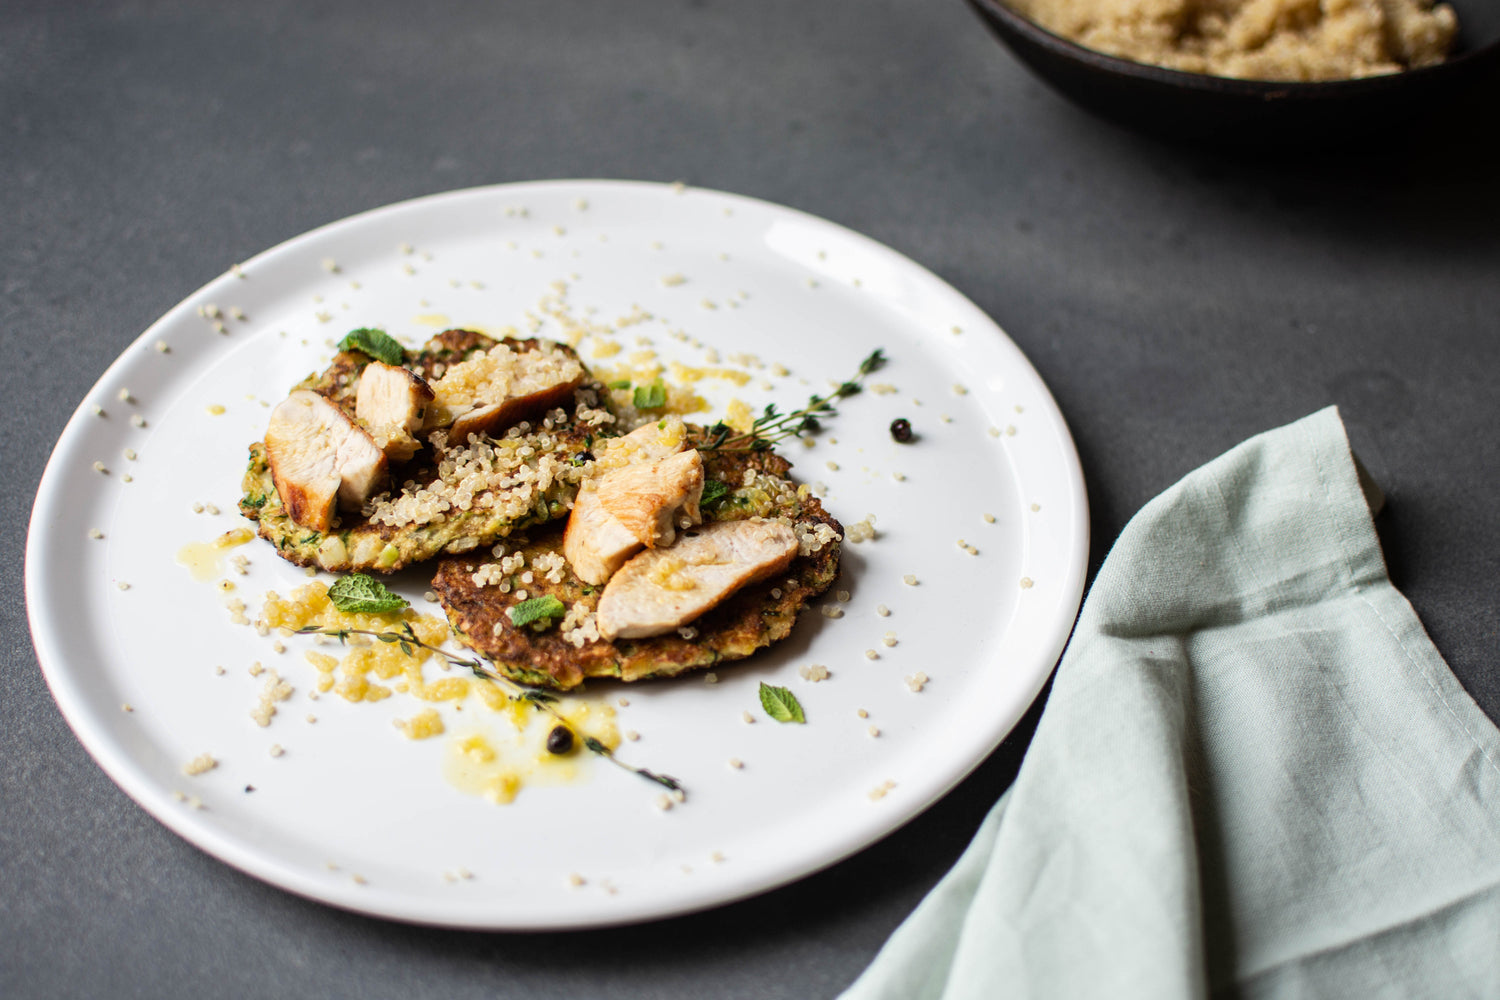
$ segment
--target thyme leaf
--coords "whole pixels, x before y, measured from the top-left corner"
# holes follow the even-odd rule
[[[719,450],[738,450],[761,451],[769,449],[773,444],[788,437],[798,437],[820,430],[822,419],[838,415],[833,401],[855,395],[862,391],[862,382],[866,376],[880,369],[888,361],[882,349],[877,349],[860,362],[856,374],[825,396],[811,395],[807,405],[789,413],[781,413],[774,404],[767,405],[761,415],[753,420],[751,431],[738,433],[720,421],[708,429],[706,442],[697,446],[700,452]]]

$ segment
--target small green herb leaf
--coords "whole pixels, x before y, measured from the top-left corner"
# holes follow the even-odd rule
[[[400,611],[408,606],[408,602],[390,591],[382,584],[368,575],[357,573],[342,577],[329,588],[328,596],[340,612],[384,614]]]
[[[629,389],[632,384],[629,379],[611,381],[607,384],[609,389],[614,390],[618,390]]]
[[[526,689],[514,696],[516,701],[537,704],[555,703],[559,700],[556,696],[544,691],[536,689]]]
[[[700,507],[704,509],[712,509],[720,505],[731,492],[727,484],[719,480],[713,479],[705,479],[700,501]]]
[[[634,390],[633,405],[638,409],[651,409],[665,406],[667,399],[666,389],[662,380],[658,379],[647,386],[639,386]]]
[[[507,613],[513,625],[519,628],[536,623],[541,623],[544,627],[551,623],[551,619],[562,617],[566,612],[566,608],[558,598],[552,595],[545,595],[520,602],[509,609]]]
[[[400,343],[381,330],[373,328],[359,328],[348,333],[340,342],[337,348],[341,351],[357,350],[389,365],[400,365],[404,359],[405,353]]]
[[[759,696],[762,707],[771,718],[779,722],[806,723],[805,714],[795,695],[788,688],[773,686],[761,682],[759,688]]]

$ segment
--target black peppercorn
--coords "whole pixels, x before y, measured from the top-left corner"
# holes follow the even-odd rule
[[[571,729],[565,725],[557,725],[549,732],[546,742],[546,747],[549,753],[560,756],[568,753],[574,748],[574,735]]]
[[[904,418],[898,418],[893,420],[890,426],[890,433],[894,440],[901,443],[906,443],[911,441],[913,437],[912,429],[909,421]]]

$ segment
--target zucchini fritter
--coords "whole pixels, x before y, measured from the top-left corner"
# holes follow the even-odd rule
[[[533,565],[555,566],[561,561],[562,531],[553,527],[531,532],[525,544],[506,546],[507,554],[523,556],[533,581],[521,581],[519,568],[510,576],[506,593],[493,583],[481,585],[473,578],[488,559],[471,555],[443,558],[432,586],[461,640],[491,661],[500,672],[521,683],[564,689],[576,688],[588,677],[613,677],[627,681],[671,676],[747,656],[789,635],[799,612],[831,585],[838,575],[842,529],[806,487],[797,488],[785,477],[791,463],[769,451],[704,452],[705,475],[730,485],[731,492],[707,515],[716,521],[756,517],[787,518],[801,535],[816,536],[821,525],[824,542],[796,558],[784,573],[744,588],[679,631],[644,639],[605,640],[584,637],[604,587],[585,584],[565,564],[559,568],[560,582],[553,582]],[[543,630],[513,624],[507,611],[519,602],[516,591],[523,589],[529,599],[552,594],[570,610],[568,618]]]
[[[520,530],[566,515],[598,427],[577,420],[578,400],[602,410],[607,393],[591,382],[575,393],[575,401],[550,417],[532,416],[547,423],[476,444],[422,449],[412,461],[395,469],[393,490],[367,504],[362,512],[345,511],[326,533],[294,523],[274,485],[263,441],[252,444],[239,510],[258,524],[259,534],[274,544],[281,556],[298,565],[315,565],[332,572],[366,571],[391,572],[438,555],[469,551]],[[436,335],[419,351],[407,353],[404,365],[429,380],[437,380],[447,368],[503,342],[472,331],[450,330]],[[294,387],[322,394],[353,420],[360,375],[372,359],[358,350],[338,353],[328,368]],[[509,339],[502,341],[518,352],[537,348],[541,341]]]

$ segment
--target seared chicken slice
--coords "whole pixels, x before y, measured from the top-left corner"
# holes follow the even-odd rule
[[[586,583],[597,586],[606,582],[625,562],[630,556],[643,547],[637,537],[603,507],[597,490],[585,489],[577,495],[564,533],[564,555],[576,575]]]
[[[586,583],[600,585],[606,582],[625,561],[646,544],[604,507],[601,498],[605,485],[612,477],[625,474],[638,467],[646,467],[680,452],[685,442],[685,428],[679,416],[642,426],[629,434],[601,443],[598,462],[608,470],[594,484],[586,485],[578,493],[564,533],[564,555],[578,577]],[[691,501],[695,517],[701,481]],[[701,457],[698,473],[701,479]]]
[[[696,449],[674,455],[653,463],[631,465],[608,474],[599,483],[597,493],[600,504],[643,545],[652,548],[671,545],[676,536],[677,521],[680,515],[692,524],[701,523],[699,504],[704,484],[703,462],[700,453]]]
[[[642,638],[664,634],[691,622],[746,585],[783,571],[798,554],[799,544],[792,528],[778,522],[755,520],[715,522],[683,537],[675,546],[647,550],[634,557],[612,576],[602,595],[595,615],[599,632],[607,641],[619,638]]]
[[[428,431],[448,428],[448,441],[461,446],[471,434],[492,434],[508,426],[567,403],[584,380],[585,371],[577,359],[561,352],[538,349],[517,352],[503,343],[478,356],[451,366],[432,386],[436,398],[423,424]]]
[[[391,461],[408,461],[420,446],[414,435],[421,429],[428,408],[434,399],[434,391],[421,377],[405,368],[374,361],[364,367],[357,389],[355,415]]]
[[[385,455],[368,434],[325,397],[308,390],[296,390],[273,410],[265,439],[266,452],[274,483],[291,519],[298,524],[322,532],[331,526],[337,504],[356,509],[383,484],[388,469]]]

